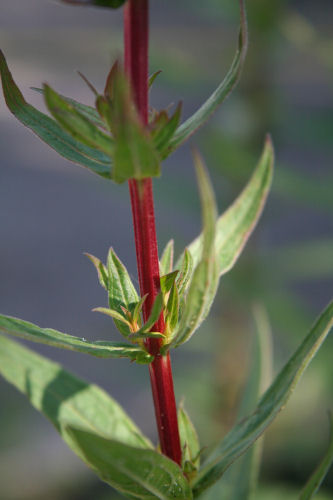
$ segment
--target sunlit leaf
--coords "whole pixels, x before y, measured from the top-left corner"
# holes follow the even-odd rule
[[[261,398],[254,412],[247,418],[239,422],[227,435],[207,459],[194,482],[194,496],[198,496],[203,491],[218,480],[232,463],[252,445],[260,436],[279,413],[285,406],[298,381],[329,333],[333,325],[333,303],[332,301],[322,313],[305,339],[275,379],[270,387]]]
[[[114,440],[101,437],[96,434],[70,426],[65,431],[75,444],[76,451],[79,455],[95,472],[104,481],[131,499],[152,500],[157,499],[166,500],[175,499],[192,500],[191,489],[180,468],[176,463],[155,451],[146,449],[139,449]]]
[[[16,85],[9,70],[3,53],[0,50],[0,71],[4,95],[8,108],[21,123],[29,128],[41,138],[45,142],[62,156],[69,160],[79,164],[106,178],[110,178],[110,169],[111,165],[109,157],[100,151],[89,147],[81,143],[65,132],[58,124],[58,123],[43,113],[34,108],[26,102],[22,94]]]
[[[241,22],[238,46],[237,51],[230,68],[226,76],[222,82],[206,101],[194,114],[178,127],[169,144],[168,152],[169,154],[176,149],[192,135],[200,127],[204,124],[228,96],[239,81],[244,62],[247,49],[248,38],[246,17],[244,0],[240,0],[240,10]]]
[[[115,310],[123,316],[123,308],[131,312],[133,311],[136,305],[140,300],[132,281],[125,266],[120,260],[112,248],[110,248],[107,259],[108,281],[108,287],[109,305],[110,309]],[[119,331],[125,336],[129,335],[130,331],[128,327],[122,322],[116,319],[115,318],[114,322]]]
[[[161,275],[165,275],[171,272],[173,267],[174,245],[174,240],[170,240],[167,244],[163,251],[160,261],[160,273]]]
[[[125,444],[139,448],[152,448],[151,444],[134,423],[117,403],[105,391],[94,385],[86,382],[65,371],[60,365],[3,336],[0,336],[0,374],[28,398],[33,406],[51,421],[70,447],[73,447],[73,442],[69,436],[62,431],[66,425],[74,426],[110,439],[116,440]]]
[[[99,281],[101,285],[104,289],[108,290],[109,285],[108,280],[108,275],[106,267],[103,264],[99,259],[91,254],[87,253],[85,253],[85,254],[93,264],[97,270]]]
[[[156,297],[151,310],[149,317],[142,327],[138,330],[137,334],[143,334],[149,332],[158,320],[161,314],[164,305],[163,294],[160,292]]]
[[[330,437],[327,451],[321,461],[318,465],[316,469],[310,477],[303,489],[300,495],[299,500],[309,500],[314,497],[326,475],[333,463],[333,415],[330,413]]]
[[[153,358],[137,346],[129,344],[105,341],[91,341],[64,333],[48,328],[41,328],[36,325],[26,321],[8,316],[0,315],[0,332],[19,337],[31,341],[50,345],[56,347],[89,354],[97,357],[108,358],[114,358],[127,357],[134,361],[138,355],[142,353],[147,354],[147,363]]]

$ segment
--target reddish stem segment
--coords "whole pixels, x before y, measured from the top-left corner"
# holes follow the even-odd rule
[[[143,310],[144,320],[148,318],[155,299],[160,290],[160,283],[158,253],[156,234],[152,183],[152,179],[148,178],[140,181],[130,180],[129,185],[132,209],[137,261],[141,296],[148,294]],[[131,81],[135,102],[142,121],[146,126],[148,122],[148,23],[148,0],[128,0],[124,10],[125,69]],[[159,352],[161,344],[159,339],[149,339],[147,345],[149,352],[155,356],[154,362],[149,365],[151,384],[160,443],[162,452],[177,463],[181,465],[181,451],[171,365],[169,353],[163,357]],[[163,313],[154,326],[154,331],[163,332],[165,327]]]

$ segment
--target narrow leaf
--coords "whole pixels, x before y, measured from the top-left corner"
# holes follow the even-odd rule
[[[119,71],[115,76],[113,89],[114,95],[112,109],[112,126],[115,140],[114,155],[113,157],[114,161],[112,177],[115,182],[120,183],[132,178],[139,180],[149,177],[155,177],[160,175],[160,159],[150,136],[141,123],[134,106],[129,84],[124,74]]]
[[[216,266],[215,247],[216,204],[212,187],[204,165],[199,155],[196,153],[194,157],[196,169],[201,202],[202,209],[203,229],[201,257],[195,269],[189,288],[183,312],[178,326],[175,331],[172,341],[170,345],[176,347],[189,339],[205,318],[208,312],[216,292],[218,283],[218,274]]]
[[[144,303],[148,296],[148,294],[145,294],[139,301],[136,305],[133,311],[133,321],[141,325],[141,320],[140,316],[142,309]]]
[[[22,94],[15,83],[9,70],[3,53],[0,50],[0,71],[4,95],[8,108],[21,123],[32,130],[41,139],[61,155],[67,159],[90,169],[97,174],[110,179],[110,158],[102,152],[84,145],[65,132],[54,120],[34,108],[26,102]]]
[[[171,118],[167,120],[167,122],[159,129],[157,133],[154,137],[154,145],[156,149],[160,152],[162,158],[167,155],[167,149],[180,121],[182,108],[182,103],[180,102]]]
[[[233,267],[260,217],[266,201],[272,181],[274,161],[274,153],[272,143],[269,136],[267,136],[262,155],[256,168],[248,183],[233,204],[219,217],[216,227],[216,240],[215,244],[219,271],[220,276],[226,273]],[[194,266],[199,262],[203,238],[201,234],[199,237],[190,244],[188,248],[193,258]]]
[[[167,244],[163,251],[160,261],[160,273],[161,275],[165,275],[171,272],[173,268],[174,245],[174,240],[170,240]]]
[[[0,315],[0,332],[19,337],[31,341],[50,345],[56,347],[84,353],[103,358],[114,358],[127,357],[134,361],[142,352],[147,353],[137,346],[125,343],[121,343],[104,341],[91,341],[64,333],[48,328],[41,328],[36,325],[26,321],[8,316]],[[153,357],[147,355],[147,362],[151,361]]]
[[[63,3],[73,5],[90,6],[97,7],[110,8],[115,9],[120,7],[124,4],[126,0],[59,0]]]
[[[140,448],[152,448],[151,444],[134,423],[117,403],[105,391],[94,385],[86,382],[65,371],[62,366],[42,356],[35,353],[22,345],[3,336],[0,336],[0,374],[20,391],[27,396],[33,406],[50,420],[71,448],[74,448],[74,443],[67,433],[65,436],[63,430],[66,425],[74,426],[110,439],[116,440],[128,445]]]
[[[168,299],[166,309],[166,336],[171,335],[176,327],[178,322],[179,312],[179,296],[176,284],[174,284],[171,289]]]
[[[130,325],[129,321],[124,318],[121,314],[114,310],[108,308],[102,307],[97,307],[92,310],[95,312],[99,312],[107,315],[124,323],[129,327]]]
[[[192,276],[193,268],[193,259],[191,254],[186,247],[179,266],[179,276],[177,279],[177,286],[180,298],[182,298],[186,290],[188,284]]]
[[[99,281],[101,285],[104,289],[108,290],[109,285],[108,282],[108,276],[106,267],[105,267],[99,259],[91,254],[87,253],[85,253],[85,254],[93,264],[97,270]]]
[[[171,289],[175,283],[177,275],[178,275],[179,271],[177,270],[169,273],[165,275],[160,277],[160,282],[161,290],[165,296]]]
[[[150,75],[148,81],[148,86],[150,90],[155,80],[159,75],[162,71],[163,70],[157,70],[157,71]]]
[[[324,341],[333,325],[333,303],[332,301],[322,313],[308,335],[290,359],[260,400],[256,409],[248,418],[238,423],[223,440],[214,453],[205,462],[194,483],[194,496],[198,496],[203,491],[219,479],[231,464],[255,442],[284,407],[297,384],[301,376]]]
[[[132,312],[139,301],[139,297],[137,293],[126,268],[117,256],[113,249],[111,248],[108,254],[107,262],[109,289],[108,288],[109,296],[109,307],[123,315],[122,307],[131,312]],[[127,336],[130,332],[127,326],[118,320],[114,320],[116,326],[123,335]]]
[[[66,432],[76,445],[77,452],[84,461],[98,474],[101,479],[131,499],[152,500],[157,499],[166,500],[175,499],[192,500],[192,495],[190,487],[179,466],[164,456],[152,450],[136,448],[117,441],[103,438],[91,432],[68,426]]]
[[[163,294],[160,292],[156,297],[149,317],[142,327],[135,333],[138,334],[145,333],[149,332],[154,325],[158,320],[162,311],[164,303],[163,298]]]
[[[183,460],[191,462],[197,469],[200,464],[200,446],[198,436],[194,426],[188,414],[185,410],[183,406],[181,405],[178,410],[178,421],[180,437],[181,441],[181,445],[183,452]]]
[[[304,487],[300,495],[299,500],[309,500],[314,497],[326,475],[333,463],[333,415],[330,413],[330,436],[328,448],[324,456],[319,464],[316,469],[311,476]]]
[[[113,139],[101,130],[83,114],[80,112],[65,99],[63,98],[50,87],[48,85],[44,85],[44,92],[45,102],[49,110],[58,123],[71,135],[76,139],[89,147],[94,148],[106,154],[111,158],[113,151]]]
[[[230,68],[226,76],[222,82],[206,101],[194,114],[178,127],[170,142],[168,150],[169,154],[176,149],[192,135],[200,127],[205,123],[229,95],[240,79],[241,72],[243,67],[247,49],[248,39],[245,5],[245,0],[240,0],[240,13],[241,21],[238,48]]]

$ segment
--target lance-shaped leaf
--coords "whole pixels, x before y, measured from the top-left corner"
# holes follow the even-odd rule
[[[222,275],[229,271],[235,263],[253,230],[263,210],[270,188],[272,180],[274,163],[274,155],[273,146],[270,137],[267,136],[262,154],[258,164],[253,174],[245,188],[231,206],[218,219],[216,226],[216,240],[215,244],[218,263],[219,274]],[[202,235],[201,235],[187,247],[193,258],[194,266],[199,261],[202,243]]]
[[[200,464],[200,446],[198,436],[194,426],[188,414],[184,408],[182,404],[178,410],[178,421],[181,444],[182,449],[183,453],[183,462],[190,462],[194,467],[198,468]]]
[[[127,357],[134,361],[139,357],[142,364],[143,353],[147,363],[151,362],[153,358],[141,348],[130,344],[104,341],[91,341],[64,333],[48,328],[42,328],[29,322],[19,319],[3,315],[0,315],[0,332],[19,337],[31,341],[50,345],[55,347],[67,349],[92,355],[97,357],[108,358],[114,358]]]
[[[105,133],[73,106],[67,100],[63,98],[48,85],[44,85],[44,92],[45,102],[50,112],[62,128],[63,128],[71,135],[80,142],[90,147],[103,152],[111,158],[113,151],[113,140],[110,135]]]
[[[216,265],[215,246],[216,206],[213,190],[207,173],[204,165],[198,153],[196,153],[194,157],[202,209],[203,227],[203,232],[201,253],[201,257],[195,269],[190,283],[185,305],[182,314],[178,327],[176,329],[170,346],[175,347],[181,344],[189,339],[205,318],[215,295],[218,283],[218,274]]]
[[[91,432],[70,426],[67,426],[66,432],[76,445],[77,452],[87,465],[92,468],[99,477],[127,497],[132,499],[151,500],[157,499],[166,500],[175,499],[192,500],[192,491],[179,466],[174,462],[155,451],[146,449],[139,449],[114,440],[101,437]]]
[[[300,495],[299,500],[309,500],[314,497],[326,475],[333,463],[333,415],[330,413],[330,435],[328,447],[326,452],[324,456],[319,464],[316,469],[310,477],[303,489]]]
[[[22,94],[15,83],[9,70],[3,53],[0,50],[0,71],[4,95],[8,108],[21,123],[33,131],[39,137],[62,156],[67,159],[88,168],[97,174],[110,179],[110,158],[102,152],[84,145],[65,132],[58,124],[58,123],[26,102]]]
[[[173,268],[174,245],[174,240],[170,240],[167,244],[163,251],[159,264],[160,270],[160,275],[162,276],[167,274],[171,272]]]
[[[104,289],[108,290],[109,286],[107,269],[99,259],[91,254],[87,253],[85,253],[85,254],[93,264],[97,271],[99,281],[101,285]]]
[[[233,462],[255,442],[284,407],[301,376],[324,341],[333,325],[333,303],[332,301],[322,313],[305,339],[278,375],[270,387],[261,398],[255,411],[246,419],[240,422],[233,428],[203,465],[193,485],[194,496],[199,496],[201,492],[216,482]]]
[[[179,275],[176,281],[180,299],[182,299],[185,292],[188,284],[192,276],[193,268],[193,259],[191,254],[186,247],[179,265]]]
[[[100,117],[98,113],[94,107],[86,105],[66,96],[59,94],[61,98],[65,100],[79,112],[85,116],[89,120],[99,127],[104,128],[105,124]],[[31,87],[31,89],[43,95],[44,97],[44,89],[42,88]]]
[[[157,130],[152,132],[154,145],[159,152],[162,158],[166,157],[168,154],[168,147],[173,136],[178,126],[181,117],[182,103],[180,102],[177,107],[173,115],[169,118],[165,112],[166,119],[164,124],[162,120],[161,126],[157,128]],[[151,125],[154,126],[154,124]]]
[[[110,8],[115,9],[120,7],[124,4],[126,0],[61,0],[62,3],[64,3],[72,5],[89,6],[106,8]]]
[[[151,444],[115,400],[110,397],[106,392],[94,385],[86,382],[65,371],[62,366],[34,352],[22,345],[4,336],[0,336],[0,374],[28,398],[33,406],[50,420],[63,437],[69,446],[75,450],[74,442],[69,438],[68,434],[64,435],[63,429],[67,425],[78,427],[89,432],[93,432],[109,439],[113,439],[131,446],[139,448],[152,448]]]
[[[248,39],[245,6],[245,0],[240,0],[240,11],[241,21],[238,48],[230,68],[226,76],[222,82],[206,101],[194,114],[178,127],[170,141],[168,151],[169,154],[176,149],[192,135],[200,127],[205,123],[229,95],[239,81],[244,62],[247,49]]]
[[[149,317],[142,327],[136,332],[134,333],[137,335],[144,334],[150,331],[154,325],[158,320],[162,311],[164,303],[163,294],[160,292],[156,297],[151,310]],[[157,336],[162,337],[164,335],[158,332],[153,332],[153,336]]]
[[[128,81],[125,75],[119,70],[114,78],[112,107],[110,108],[112,125],[115,141],[114,149],[112,178],[115,182],[120,183],[132,178],[139,180],[144,178],[160,176],[160,161],[159,156],[153,144],[152,138],[142,124],[133,104],[133,100]]]
[[[255,409],[258,399],[271,382],[272,376],[272,342],[270,325],[266,312],[262,306],[258,304],[254,308],[255,332],[251,354],[251,360],[250,373],[243,391],[243,395],[238,412],[239,421]],[[248,449],[242,457],[238,458],[226,472],[223,476],[221,483],[221,489],[220,500],[246,500],[255,499],[255,493],[259,472],[263,446],[263,435],[255,444]]]
[[[108,285],[109,305],[110,309],[115,310],[123,316],[123,308],[124,308],[132,313],[139,300],[138,295],[126,268],[120,260],[112,248],[109,251],[107,260],[108,280]],[[119,331],[125,336],[129,335],[130,331],[128,327],[121,321],[115,319],[114,322]]]

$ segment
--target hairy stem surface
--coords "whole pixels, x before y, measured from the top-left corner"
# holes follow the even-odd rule
[[[129,185],[132,209],[137,261],[141,296],[148,294],[143,309],[144,320],[148,318],[155,299],[160,290],[159,264],[155,222],[152,180],[148,178],[140,181],[130,180]],[[148,123],[148,59],[149,29],[148,25],[149,13],[149,7],[148,0],[128,0],[124,9],[124,27],[125,69],[130,79],[136,105],[142,121],[146,126]],[[148,339],[147,344],[149,352],[155,356],[154,361],[149,366],[154,405],[160,443],[162,452],[177,463],[181,464],[181,451],[177,418],[177,412],[174,391],[170,357],[169,353],[164,356],[160,355],[160,339]],[[162,313],[152,330],[163,332],[165,327]]]

